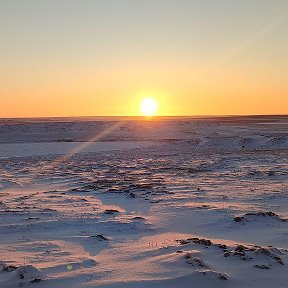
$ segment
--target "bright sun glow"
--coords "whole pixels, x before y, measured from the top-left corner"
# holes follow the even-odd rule
[[[156,113],[158,109],[158,105],[157,101],[153,98],[149,97],[142,100],[141,105],[141,110],[144,116],[154,116]]]

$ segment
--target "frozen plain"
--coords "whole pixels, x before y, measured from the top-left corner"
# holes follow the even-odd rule
[[[81,118],[77,119],[8,119],[0,121],[0,287],[201,287],[287,287],[288,273],[288,116],[253,116],[248,117],[198,118],[163,118],[152,120],[116,118],[108,119]]]

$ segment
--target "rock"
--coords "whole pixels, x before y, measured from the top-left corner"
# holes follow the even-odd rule
[[[253,212],[247,213],[243,216],[240,216],[234,217],[234,221],[236,222],[240,222],[245,220],[248,218],[246,217],[254,216],[271,217],[275,218],[282,222],[287,222],[288,220],[286,219],[281,218],[280,216],[275,213],[271,211],[261,211],[259,212]]]
[[[231,254],[231,252],[225,252],[224,255],[224,257],[229,257]]]
[[[222,249],[227,249],[227,245],[223,244],[217,244],[218,247]]]
[[[234,221],[237,222],[241,222],[243,219],[243,217],[234,217]]]
[[[215,277],[219,279],[220,280],[228,280],[228,275],[221,273],[211,270],[200,270],[202,271],[197,271],[200,273],[206,276]]]
[[[32,283],[38,283],[44,281],[40,278],[36,278],[30,281]]]
[[[279,264],[284,265],[284,262],[281,257],[277,256],[272,257],[279,263]]]
[[[3,271],[7,272],[11,272],[16,270],[17,268],[18,270],[18,267],[13,265],[4,265],[3,267]]]
[[[260,248],[257,250],[256,249],[256,254],[261,253],[267,256],[270,256],[271,254],[271,252],[267,249],[262,247]]]
[[[120,213],[121,212],[115,209],[107,209],[103,212],[105,213],[103,214],[112,215],[116,213]]]
[[[186,253],[184,256],[185,259],[191,259],[191,254],[190,253]],[[182,250],[182,252],[183,252],[183,251]]]
[[[189,244],[189,242],[185,240],[179,240],[180,245],[184,245]]]
[[[187,241],[191,241],[197,244],[205,245],[207,246],[211,246],[212,244],[212,242],[208,239],[200,239],[195,237],[193,238],[188,238]]]
[[[235,251],[233,254],[233,256],[243,256],[241,257],[245,256],[245,252],[241,252]]]
[[[202,239],[198,242],[201,244],[203,244],[207,246],[211,246],[212,244],[212,242],[210,240]]]
[[[209,268],[209,267],[201,258],[195,257],[191,257],[191,254],[189,259],[188,257],[188,260],[185,262],[192,265],[197,265],[203,268]]]
[[[256,255],[260,253],[269,257],[270,257],[278,262],[279,264],[284,265],[285,265],[283,259],[279,256],[270,251],[271,250],[273,250],[273,248],[267,248],[261,247],[255,250],[257,251],[254,252]]]
[[[140,216],[135,216],[137,217],[133,217],[133,220],[138,220],[143,221],[147,220],[145,218]]]
[[[223,280],[228,280],[228,279],[227,275],[220,273],[218,275],[218,279]]]
[[[200,239],[195,237],[194,237],[192,238],[188,238],[187,241],[194,241],[192,242],[197,241]]]
[[[130,198],[136,198],[136,194],[132,192],[129,192],[129,194],[128,192],[126,196]]]
[[[194,243],[201,244],[207,246],[211,246],[212,244],[212,242],[210,240],[206,239],[201,239],[193,241]]]
[[[102,241],[108,241],[110,240],[101,234],[97,234],[99,235],[93,235],[89,237],[92,238],[96,238]]]
[[[246,248],[248,247],[246,247],[242,245],[238,245],[235,249],[236,252],[243,252],[248,249]]]
[[[253,266],[259,269],[262,269],[267,270],[272,268],[266,265],[257,265],[259,264]]]

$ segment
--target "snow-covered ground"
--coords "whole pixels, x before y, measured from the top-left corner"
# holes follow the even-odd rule
[[[0,122],[0,241],[0,287],[128,287],[257,287],[288,287],[288,117],[256,117],[198,118],[171,118],[151,120],[128,119],[64,119],[4,120]]]
[[[54,154],[55,155],[64,155],[72,153],[73,154],[79,152],[83,153],[92,152],[100,152],[107,151],[124,150],[134,148],[138,148],[148,146],[153,144],[148,141],[143,141],[139,142],[135,141],[120,141],[106,142],[103,141],[99,142],[83,142],[79,143],[75,142],[48,142],[26,143],[3,143],[0,144],[0,159],[18,157],[41,156]]]

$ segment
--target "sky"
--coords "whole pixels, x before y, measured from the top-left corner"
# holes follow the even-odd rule
[[[288,114],[288,0],[122,0],[0,0],[0,117],[92,116],[133,115],[140,115],[140,101],[147,97],[155,98],[158,103],[158,115],[231,115],[254,114]]]

